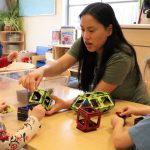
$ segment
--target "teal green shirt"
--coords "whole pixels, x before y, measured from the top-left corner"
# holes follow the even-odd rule
[[[138,79],[135,68],[134,56],[130,56],[124,52],[117,52],[119,53],[114,53],[109,59],[107,62],[106,67],[106,69],[102,78],[103,81],[107,83],[114,84],[118,85],[116,89],[111,93],[112,98],[118,99],[122,99],[131,101],[144,104],[150,104],[150,98],[147,91],[144,83],[142,79],[139,82],[138,86],[136,86],[136,83]],[[67,53],[78,59],[80,43],[80,39],[79,40],[78,39]],[[126,51],[130,51],[130,48],[127,46],[122,46],[122,48]],[[101,56],[96,57],[98,58],[97,62],[100,62],[101,60]],[[96,71],[95,74],[94,76],[96,76]]]

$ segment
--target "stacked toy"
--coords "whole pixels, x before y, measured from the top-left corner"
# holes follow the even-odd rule
[[[52,103],[51,95],[53,91],[52,89],[51,89],[47,91],[45,90],[35,90],[31,95],[29,99],[29,104],[23,107],[18,107],[18,111],[17,116],[18,114],[18,120],[20,120],[25,121],[28,117],[28,111],[33,109],[33,107],[39,104],[43,104],[42,105],[46,110],[50,110],[49,109]]]
[[[102,112],[104,112],[108,111],[113,108],[115,104],[114,105],[114,101],[111,98],[109,94],[106,92],[96,91],[92,91],[94,92],[87,92],[78,96],[74,101],[72,105],[72,109],[76,111],[81,107],[84,106],[91,106],[98,110]]]

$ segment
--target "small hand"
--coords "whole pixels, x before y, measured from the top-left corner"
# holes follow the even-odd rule
[[[124,126],[124,119],[116,115],[113,115],[111,119],[111,124],[114,129],[116,125],[121,124],[119,125]]]
[[[121,112],[120,116],[124,116],[124,115],[128,117],[129,117],[133,114],[134,115],[139,115],[138,110],[140,109],[134,106],[126,106],[125,108],[124,106],[122,113]]]
[[[52,95],[51,96],[51,97],[54,101],[55,99],[55,104],[53,105],[52,106],[50,110],[46,111],[47,116],[48,115],[52,115],[52,114],[57,112],[62,109],[69,109],[71,107],[71,103],[69,101],[68,103],[66,102],[62,99],[57,97],[58,96]]]
[[[7,56],[8,62],[12,62],[18,57],[18,53],[17,52],[13,52],[11,53]]]

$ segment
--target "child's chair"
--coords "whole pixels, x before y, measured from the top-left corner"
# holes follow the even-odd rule
[[[46,61],[45,57],[46,53],[47,52],[51,50],[51,48],[44,46],[37,46],[36,49],[36,55],[34,56],[32,56],[32,62],[36,67],[37,68],[41,67],[41,66],[45,65]]]

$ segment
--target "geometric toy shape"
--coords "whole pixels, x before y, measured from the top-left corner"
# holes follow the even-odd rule
[[[91,106],[98,110],[102,112],[102,113],[108,111],[113,108],[115,104],[108,93],[106,92],[96,91],[92,91],[94,92],[87,92],[78,96],[73,102],[71,108],[75,111],[77,111],[80,107],[85,106]]]
[[[18,107],[17,116],[18,120],[25,121],[27,120],[28,116],[28,114],[29,108],[25,106],[26,107]]]
[[[37,104],[38,106],[38,103],[30,103],[32,104],[28,104],[27,106],[22,107],[18,107],[17,115],[18,119],[18,120],[25,121],[27,120],[28,116],[28,111],[33,109],[33,106],[34,108]]]
[[[77,128],[81,130],[82,131],[86,132],[96,130],[100,125],[101,116],[101,112],[100,111],[95,109],[94,107],[88,106],[83,106],[79,108],[77,112]]]
[[[51,96],[50,98],[52,91],[53,93],[52,89],[51,89],[47,91],[43,90],[35,90],[31,95],[29,99],[29,103],[42,104],[42,105],[47,111],[50,107],[52,102]]]

